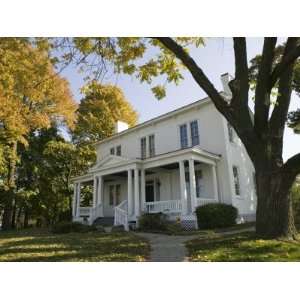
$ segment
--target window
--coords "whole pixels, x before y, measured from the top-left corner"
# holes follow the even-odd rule
[[[229,141],[233,143],[234,141],[234,134],[233,127],[229,124],[231,123],[227,123],[228,131],[228,133]]]
[[[110,185],[109,188],[109,205],[112,206],[114,205],[114,185]]]
[[[149,157],[151,157],[155,156],[155,138],[154,140],[155,136],[154,135],[150,135],[149,138]]]
[[[196,196],[198,199],[201,195],[202,189],[203,191],[202,174],[202,170],[195,170],[195,174],[196,186]]]
[[[117,156],[121,156],[121,145],[120,145],[116,147],[116,154]]]
[[[235,190],[235,194],[239,196],[240,194],[240,188],[239,173],[238,168],[237,166],[233,166],[233,170],[234,182]]]
[[[192,146],[199,145],[199,137],[198,122],[199,121],[195,120],[190,123],[191,135],[191,140]]]
[[[110,154],[113,155],[115,154],[115,148],[111,148],[110,150]]]
[[[141,159],[145,159],[146,157],[146,137],[142,137],[144,138],[141,138]]]
[[[184,124],[180,126],[180,142],[182,150],[183,148],[187,148],[188,146],[188,141],[187,126],[188,125]]]

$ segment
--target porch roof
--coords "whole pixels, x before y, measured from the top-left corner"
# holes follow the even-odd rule
[[[88,181],[93,179],[94,174],[105,175],[113,174],[133,168],[137,167],[146,169],[150,168],[157,167],[164,165],[169,164],[183,160],[193,159],[208,164],[215,165],[217,160],[218,161],[222,156],[205,150],[200,148],[199,146],[189,147],[191,148],[180,149],[173,151],[156,155],[154,157],[143,159],[137,158],[133,158],[135,159],[119,156],[113,155],[109,155],[97,163],[89,169],[87,173],[81,176],[74,177],[70,180],[74,182],[84,181]]]

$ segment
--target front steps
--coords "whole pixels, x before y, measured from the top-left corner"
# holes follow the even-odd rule
[[[98,217],[93,223],[93,225],[100,225],[104,227],[112,227],[114,224],[114,217]]]

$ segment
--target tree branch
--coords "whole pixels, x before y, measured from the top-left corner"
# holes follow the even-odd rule
[[[211,99],[219,110],[225,115],[229,114],[228,104],[227,103],[204,73],[198,66],[191,56],[178,44],[171,38],[167,37],[156,37],[156,39],[160,41],[163,45],[173,53],[174,53],[177,58],[181,60],[184,65],[188,68],[192,75],[195,80]]]
[[[288,67],[296,61],[299,56],[300,58],[300,45],[297,46],[297,47],[288,53],[282,58],[281,62],[277,64],[272,73],[271,76],[269,87],[270,91],[272,89],[281,75],[287,68]]]
[[[270,76],[272,69],[272,65],[274,57],[274,52],[277,40],[277,38],[265,38],[264,43],[262,57],[261,62],[259,68],[256,88],[255,93],[255,130],[258,135],[263,134],[268,125],[268,121],[270,105],[270,92],[268,88],[268,84]]]
[[[282,170],[283,173],[291,173],[295,176],[297,176],[300,172],[300,153],[298,153],[287,160],[285,164],[283,165]]]
[[[234,107],[237,104],[248,108],[248,96],[249,86],[248,69],[247,54],[246,43],[246,39],[241,37],[233,39],[234,43],[235,65],[235,78],[231,84],[231,86],[233,97],[231,102]]]
[[[249,109],[246,104],[241,111],[238,106],[236,109],[226,102],[210,81],[196,63],[181,46],[176,43],[172,38],[166,37],[155,37],[159,41],[177,57],[188,69],[197,83],[206,93],[211,99],[217,108],[233,126],[234,128],[245,145],[249,155],[253,161],[259,162],[259,158],[257,154],[261,151],[255,134],[254,134],[252,122],[249,113]],[[238,42],[239,44],[239,51],[243,51],[245,53],[241,59],[237,54],[236,57],[240,63],[237,69],[237,72],[241,78],[245,88],[246,76],[245,60],[246,54],[245,49],[246,45],[242,40]],[[248,67],[247,69],[247,75],[248,73]]]
[[[276,104],[272,113],[270,121],[270,128],[273,132],[277,132],[279,130],[283,130],[285,124],[291,96],[292,88],[291,83],[292,85],[292,80],[294,64],[293,62],[286,67],[279,80],[278,94]],[[289,38],[286,45],[284,52],[283,59],[292,51],[293,52],[297,45],[299,38]]]

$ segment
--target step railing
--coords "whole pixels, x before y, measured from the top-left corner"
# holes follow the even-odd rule
[[[145,211],[148,213],[156,213],[160,212],[167,213],[178,213],[182,211],[182,201],[180,200],[165,200],[167,201],[163,201],[147,202],[145,204]]]
[[[123,200],[119,205],[114,208],[114,226],[123,225],[125,230],[127,231],[129,230],[128,221],[127,201],[127,200]]]
[[[89,221],[91,225],[98,217],[104,216],[103,215],[102,203],[97,204],[95,207],[93,207],[91,208]]]

